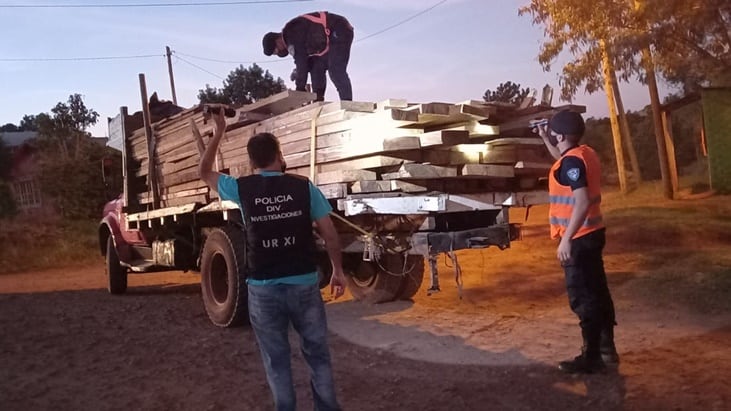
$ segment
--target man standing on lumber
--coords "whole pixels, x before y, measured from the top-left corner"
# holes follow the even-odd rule
[[[280,57],[293,56],[295,63],[294,79],[297,90],[305,92],[308,74],[311,74],[312,90],[317,96],[316,101],[323,101],[326,88],[326,72],[329,72],[330,78],[338,91],[340,100],[352,100],[352,87],[347,71],[351,47],[354,36],[353,28],[346,18],[336,14],[323,11],[304,14],[289,21],[280,32],[269,32],[263,38],[263,53],[268,56],[275,54]]]
[[[605,228],[600,207],[601,201],[601,171],[599,157],[593,149],[586,145],[578,145],[586,128],[580,113],[561,111],[552,117],[547,125],[539,126],[538,132],[552,156],[557,160],[549,172],[549,186],[550,202],[549,213],[551,237],[560,240],[556,255],[563,267],[570,306],[579,319],[583,340],[582,353],[572,360],[560,362],[559,368],[566,373],[593,373],[606,371],[606,363],[617,364],[619,360],[614,342],[615,311],[604,268],[602,254],[605,243]]]
[[[246,237],[246,260],[249,318],[258,342],[268,381],[277,410],[296,410],[296,397],[292,379],[288,333],[290,323],[301,338],[301,350],[309,368],[314,401],[316,410],[340,410],[335,393],[327,336],[328,332],[324,305],[320,291],[317,266],[315,261],[316,249],[312,227],[313,222],[324,241],[333,270],[330,285],[332,293],[336,299],[344,293],[345,285],[338,234],[329,216],[331,206],[320,191],[307,178],[282,173],[286,166],[276,137],[268,133],[257,134],[248,141],[247,148],[250,163],[255,170],[255,174],[238,178],[213,171],[215,156],[226,126],[225,118],[221,110],[213,115],[215,122],[214,134],[200,161],[199,170],[201,178],[209,187],[218,192],[221,199],[237,202],[242,212]]]

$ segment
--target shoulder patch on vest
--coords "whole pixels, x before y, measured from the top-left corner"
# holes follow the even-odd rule
[[[579,168],[571,168],[566,173],[568,177],[571,181],[576,181],[580,178],[581,174]]]

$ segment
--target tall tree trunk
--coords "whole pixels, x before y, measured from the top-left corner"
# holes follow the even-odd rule
[[[627,118],[617,80],[616,72],[612,70],[612,84],[616,101],[620,125],[626,150],[629,155],[635,183],[640,184],[642,181],[642,176],[640,166],[635,148],[633,142]]]
[[[602,54],[602,62],[605,93],[607,97],[615,153],[620,190],[623,193],[627,193],[627,183],[621,134],[617,116],[616,103],[614,97],[614,90],[611,79],[614,69],[609,56],[605,39],[599,41]]]
[[[662,182],[663,194],[665,198],[672,199],[674,195],[670,172],[667,148],[665,144],[661,110],[654,63],[652,54],[649,44],[645,44],[642,50],[642,64],[645,70],[650,97],[650,102],[652,110],[655,136]],[[643,0],[633,0],[635,11],[641,11],[645,5]]]
[[[662,121],[662,116],[656,77],[652,55],[649,46],[643,48],[642,56],[643,64],[645,68],[650,97],[650,101],[652,110],[655,135],[662,182],[663,194],[665,198],[672,199],[674,194],[670,173],[667,148],[665,142]]]

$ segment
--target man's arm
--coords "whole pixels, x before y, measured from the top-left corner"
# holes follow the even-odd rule
[[[213,166],[220,141],[225,132],[226,122],[224,115],[224,110],[220,109],[218,114],[211,114],[215,122],[214,133],[205,151],[200,160],[199,167],[199,171],[200,179],[206,183],[213,191],[218,191],[218,183],[219,179],[222,174],[213,170]]]
[[[343,274],[341,247],[338,234],[329,215],[327,215],[314,221],[319,233],[325,242],[326,250],[331,262],[333,271],[330,284],[331,288],[331,293],[337,298],[344,294],[346,283],[344,273]]]
[[[546,125],[541,125],[537,127],[539,136],[541,137],[550,154],[557,160],[561,158],[561,154],[558,148],[550,143],[548,136],[549,131],[547,123]]]

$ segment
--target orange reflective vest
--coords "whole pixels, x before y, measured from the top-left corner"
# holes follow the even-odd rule
[[[329,51],[329,46],[330,30],[327,25],[327,12],[321,11],[318,16],[313,16],[310,14],[305,14],[300,16],[314,23],[322,24],[324,30],[326,42],[324,49],[318,53],[311,54],[308,56],[321,56],[325,54]]]
[[[601,169],[599,159],[595,151],[587,145],[583,145],[571,149],[564,154],[561,159],[555,162],[549,173],[549,217],[551,232],[551,238],[557,239],[563,236],[568,226],[575,202],[572,190],[570,186],[561,185],[555,176],[561,165],[562,159],[568,156],[576,157],[582,160],[586,169],[588,192],[590,204],[584,222],[572,238],[577,238],[604,227],[600,206],[601,202],[601,191],[600,187]]]

